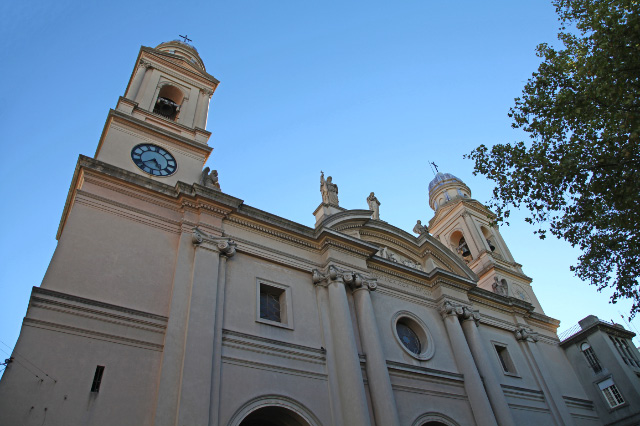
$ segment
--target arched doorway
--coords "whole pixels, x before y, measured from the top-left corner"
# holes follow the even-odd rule
[[[432,413],[426,413],[418,417],[412,424],[412,426],[458,426],[458,423],[449,417],[443,414],[439,413]]]
[[[239,426],[311,426],[301,416],[294,412],[283,407],[273,406],[267,406],[254,411],[242,420]]]
[[[245,403],[231,418],[227,424],[229,426],[321,426],[322,424],[314,414],[305,406],[289,397],[280,395],[264,395],[251,400]]]

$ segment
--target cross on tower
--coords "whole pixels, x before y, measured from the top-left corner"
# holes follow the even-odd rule
[[[188,41],[188,42],[192,42],[192,40],[187,37],[189,36],[185,35],[186,36],[179,35],[180,38],[183,38],[185,43]]]

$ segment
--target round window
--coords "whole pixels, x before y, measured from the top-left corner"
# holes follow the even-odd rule
[[[416,333],[407,325],[403,323],[399,322],[396,325],[396,329],[401,342],[407,349],[415,354],[420,354],[421,350],[421,343]]]
[[[411,356],[420,360],[428,360],[434,355],[435,349],[431,335],[425,323],[416,315],[407,311],[402,311],[395,314],[392,319],[393,333],[402,349]]]

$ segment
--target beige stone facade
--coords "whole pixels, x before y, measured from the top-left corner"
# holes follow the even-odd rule
[[[417,237],[379,219],[376,201],[371,193],[373,210],[348,210],[339,206],[336,184],[323,177],[314,229],[257,209],[224,192],[224,178],[202,170],[211,150],[205,128],[209,99],[219,82],[206,71],[195,49],[178,41],[142,49],[127,89],[109,115],[94,158],[79,157],[58,233],[59,243],[40,287],[34,288],[14,356],[17,362],[22,354],[49,375],[38,381],[16,362],[9,365],[0,384],[0,425],[301,425],[386,426],[459,425],[600,425],[596,409],[559,344],[556,320],[545,316],[527,278],[497,229],[489,227],[486,208],[471,198],[471,190],[453,175],[439,174],[430,186],[430,205],[436,211],[427,231],[417,225]]]

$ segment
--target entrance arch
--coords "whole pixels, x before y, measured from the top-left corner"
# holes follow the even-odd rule
[[[459,426],[454,420],[447,416],[443,414],[431,412],[432,413],[426,413],[418,417],[412,424],[412,426]]]
[[[298,414],[290,410],[283,407],[269,406],[260,408],[252,412],[240,422],[240,426],[309,426],[308,422]]]
[[[228,424],[230,426],[322,426],[318,419],[312,412],[302,405],[288,397],[275,395],[269,395],[256,398],[248,402],[235,413]]]

